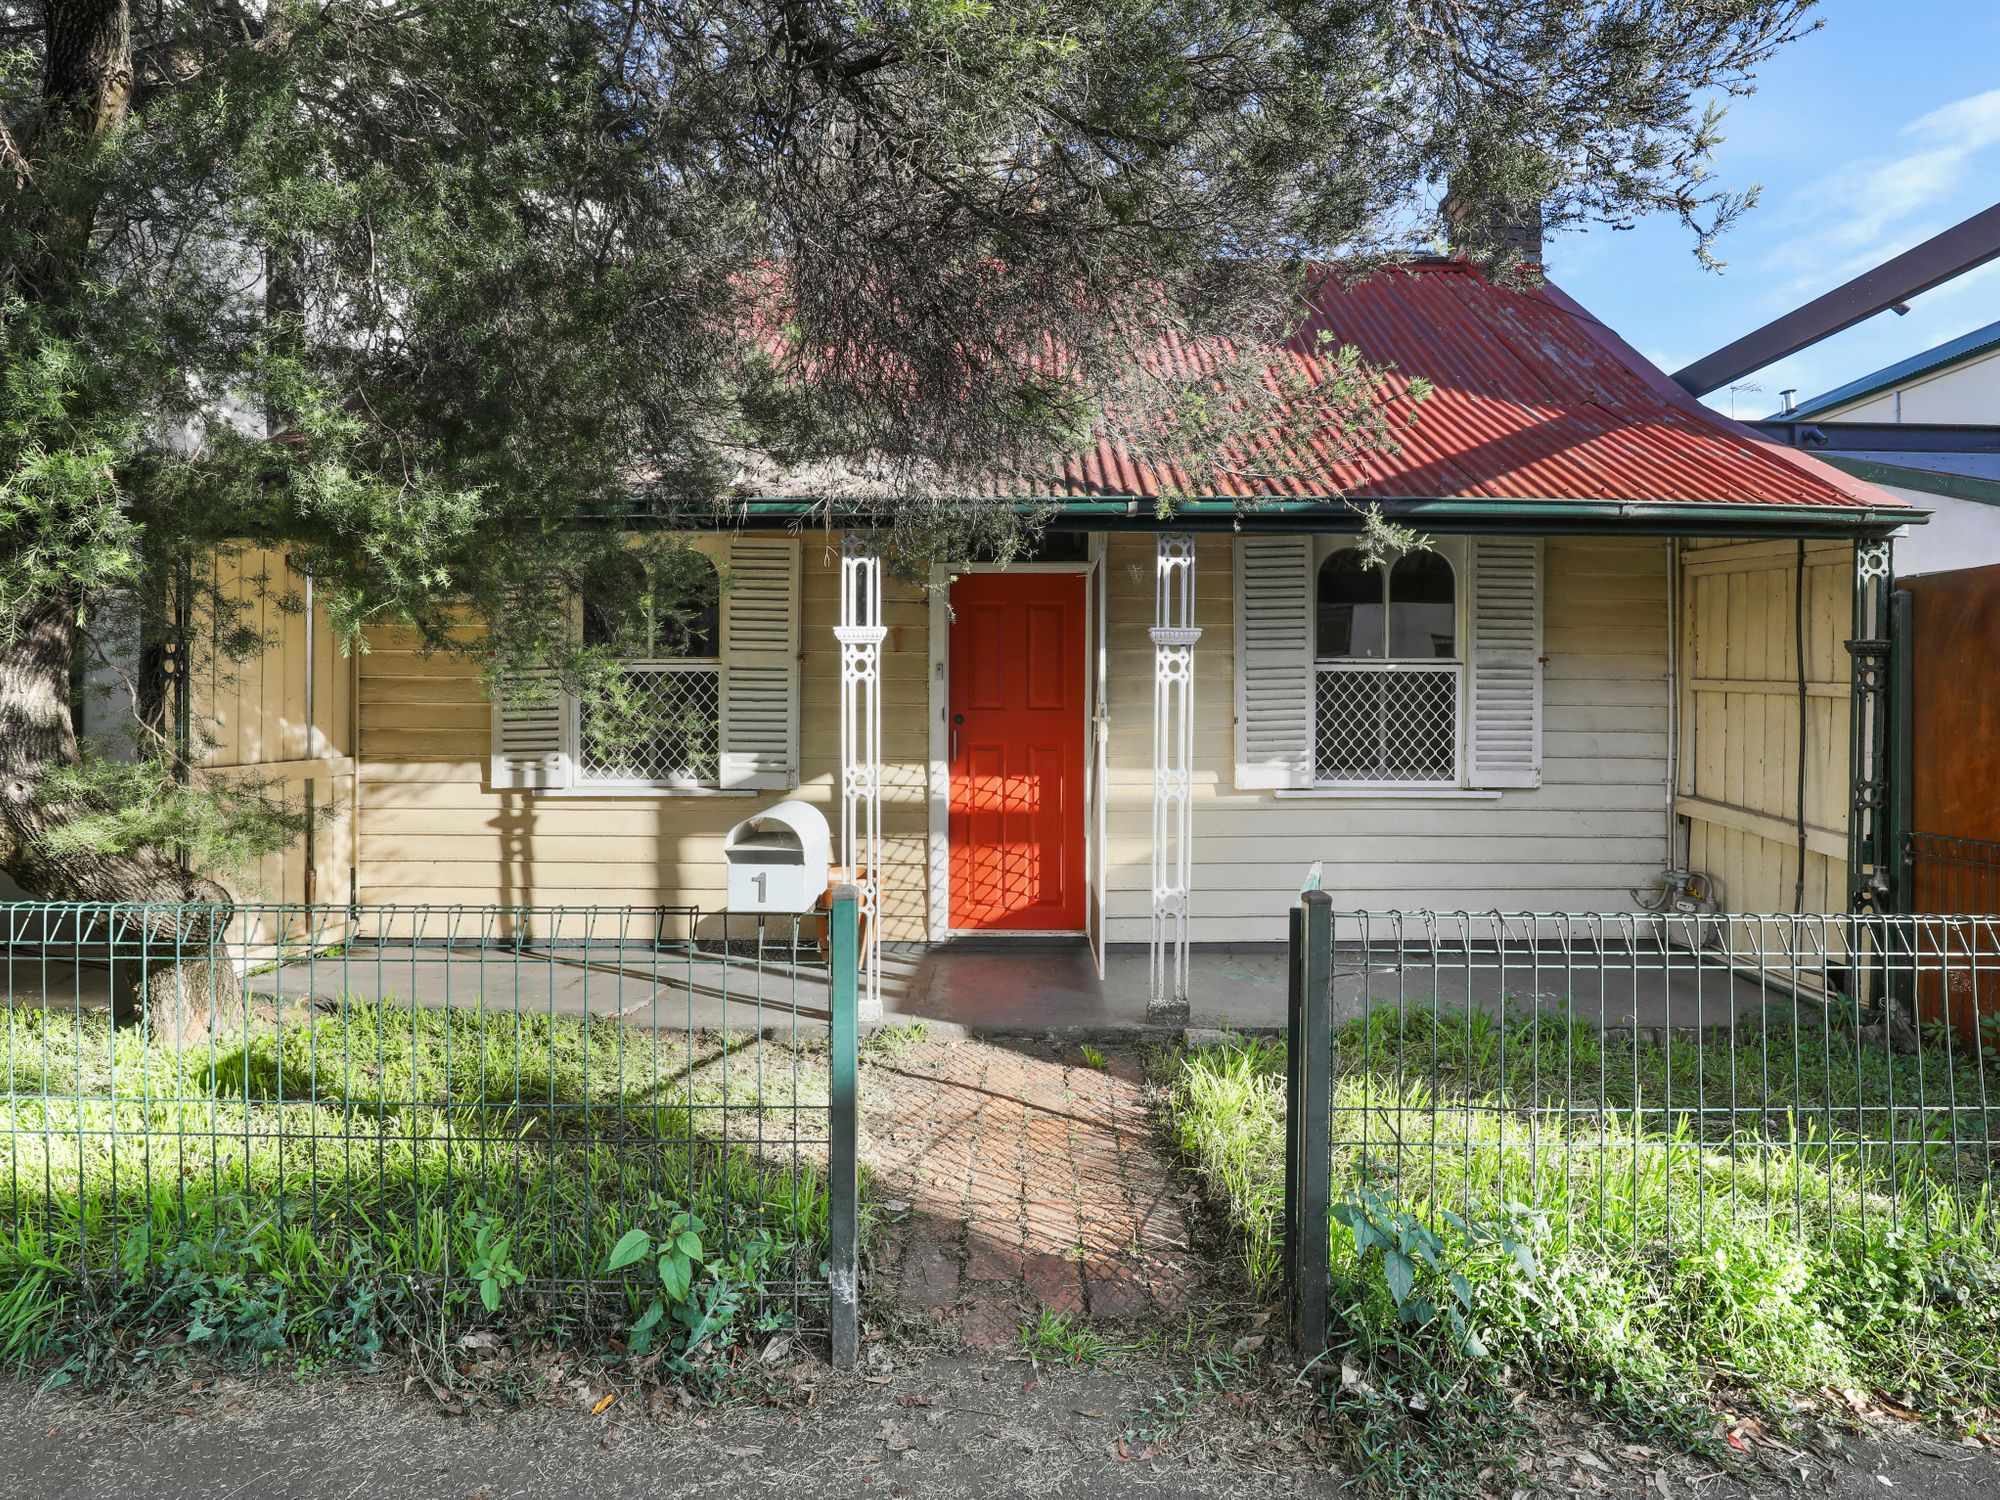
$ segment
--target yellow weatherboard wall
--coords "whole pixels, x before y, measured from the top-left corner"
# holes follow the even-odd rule
[[[1305,872],[1318,859],[1337,904],[1353,906],[1578,910],[1631,909],[1628,889],[1649,883],[1667,857],[1668,543],[1659,539],[1549,538],[1545,545],[1543,764],[1541,786],[1467,799],[1290,797],[1234,789],[1231,537],[1202,536],[1198,548],[1194,843],[1191,940],[1198,942],[1279,942]],[[1149,933],[1152,656],[1145,632],[1153,617],[1153,537],[1114,536],[1108,558],[1111,659],[1111,791],[1108,902],[1110,942],[1145,942]]]
[[[793,795],[819,806],[838,830],[839,659],[832,633],[838,617],[839,538],[813,531],[804,536],[799,790],[736,796],[543,794],[489,789],[489,705],[475,662],[465,657],[421,656],[407,632],[382,632],[372,638],[360,672],[361,778],[360,890],[365,902],[694,905],[713,912],[724,902],[723,839],[732,825],[757,807]],[[885,887],[883,937],[890,942],[924,938],[927,610],[921,591],[888,584],[885,589],[883,699]]]
[[[1659,540],[1587,539],[1548,541],[1543,785],[1470,800],[1289,798],[1234,790],[1230,536],[1216,534],[1199,542],[1194,925],[1195,941],[1275,941],[1306,866],[1323,859],[1329,889],[1355,904],[1616,909],[1663,864],[1666,855],[1667,545]],[[714,910],[723,900],[722,836],[750,808],[778,798],[542,795],[487,787],[488,705],[473,661],[417,655],[407,637],[383,632],[361,662],[360,890],[364,901],[691,904]],[[1104,574],[1110,630],[1107,934],[1111,942],[1145,942],[1150,902],[1153,537],[1138,533],[1109,539]],[[885,940],[918,942],[927,936],[928,607],[920,590],[888,586],[884,656]],[[804,544],[801,795],[838,821],[837,540],[814,532]]]

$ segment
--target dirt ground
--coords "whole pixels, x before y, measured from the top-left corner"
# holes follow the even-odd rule
[[[372,1500],[498,1500],[538,1496],[645,1497],[962,1497],[1311,1496],[1343,1494],[1343,1477],[1300,1437],[1289,1403],[1243,1389],[1189,1393],[1189,1371],[1169,1361],[1135,1358],[1109,1370],[1047,1369],[1014,1357],[962,1352],[873,1361],[877,1373],[841,1375],[807,1369],[795,1394],[780,1404],[711,1409],[672,1406],[652,1416],[626,1393],[595,1414],[586,1398],[571,1405],[451,1415],[427,1392],[392,1378],[299,1384],[281,1377],[217,1381],[161,1399],[10,1391],[0,1397],[0,1494],[107,1500],[140,1492],[153,1500],[370,1496]],[[1525,1480],[1522,1494],[1630,1496],[1637,1500],[1735,1500],[1787,1494],[1963,1500],[2000,1494],[2000,1453],[1904,1439],[1889,1445],[1854,1444],[1852,1461],[1815,1471],[1795,1487],[1768,1473],[1751,1482],[1690,1462],[1602,1466],[1564,1460]]]

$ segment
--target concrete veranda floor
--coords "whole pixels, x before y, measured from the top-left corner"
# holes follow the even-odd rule
[[[389,942],[301,960],[250,977],[252,994],[294,1000],[414,998],[429,1006],[604,1018],[669,1029],[819,1029],[828,1020],[825,972],[808,964],[630,945],[601,950],[423,946]],[[1420,1010],[1573,1005],[1577,1016],[1609,1028],[1693,1028],[1723,1026],[1770,1005],[1792,1005],[1782,987],[1728,970],[1711,955],[1578,955],[1572,965],[1511,953],[1504,967],[1490,951],[1444,961],[1343,948],[1335,952],[1335,1018],[1356,1016],[1372,1004],[1397,1003]],[[928,1023],[979,1032],[1122,1031],[1146,1028],[1150,969],[1144,947],[1112,947],[1102,979],[1084,943],[986,940],[883,953],[884,1023]],[[1276,1031],[1286,1024],[1286,952],[1276,945],[1198,946],[1190,953],[1190,1028]],[[109,1000],[109,976],[102,965],[51,962],[14,966],[14,1002],[102,1008]]]

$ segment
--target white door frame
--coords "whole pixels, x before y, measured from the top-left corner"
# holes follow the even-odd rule
[[[949,922],[950,876],[949,813],[950,798],[949,720],[949,579],[961,573],[1040,573],[1081,575],[1084,580],[1084,618],[1087,626],[1095,603],[1101,540],[1093,533],[1090,560],[1073,562],[1019,562],[1006,565],[974,564],[953,568],[933,567],[929,582],[929,745],[928,808],[929,908],[926,925],[928,941],[939,942],[954,936],[1041,938],[1087,936],[1090,886],[1095,884],[1096,835],[1090,810],[1103,790],[1093,785],[1095,758],[1090,734],[1094,707],[1089,689],[1090,629],[1081,631],[1077,649],[1084,657],[1086,689],[1077,727],[1085,748],[1084,865],[1086,878],[1085,927],[1074,931],[1053,932],[989,929],[952,929]]]

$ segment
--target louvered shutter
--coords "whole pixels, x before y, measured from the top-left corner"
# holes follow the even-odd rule
[[[1533,539],[1496,537],[1479,539],[1474,546],[1470,598],[1470,724],[1468,743],[1472,785],[1486,788],[1532,787],[1539,784],[1541,759],[1541,611],[1540,542]]]
[[[721,602],[722,714],[719,782],[725,788],[786,789],[796,785],[798,722],[798,633],[800,548],[797,538],[738,538],[732,540]]]
[[[554,689],[552,674],[545,671],[524,672],[511,690],[505,686],[496,693],[491,707],[490,782],[494,790],[513,789],[549,790],[567,786],[569,764],[565,746],[568,699]]]
[[[1313,737],[1312,546],[1306,536],[1239,536],[1235,548],[1236,787],[1243,789],[1296,788],[1312,785]]]

